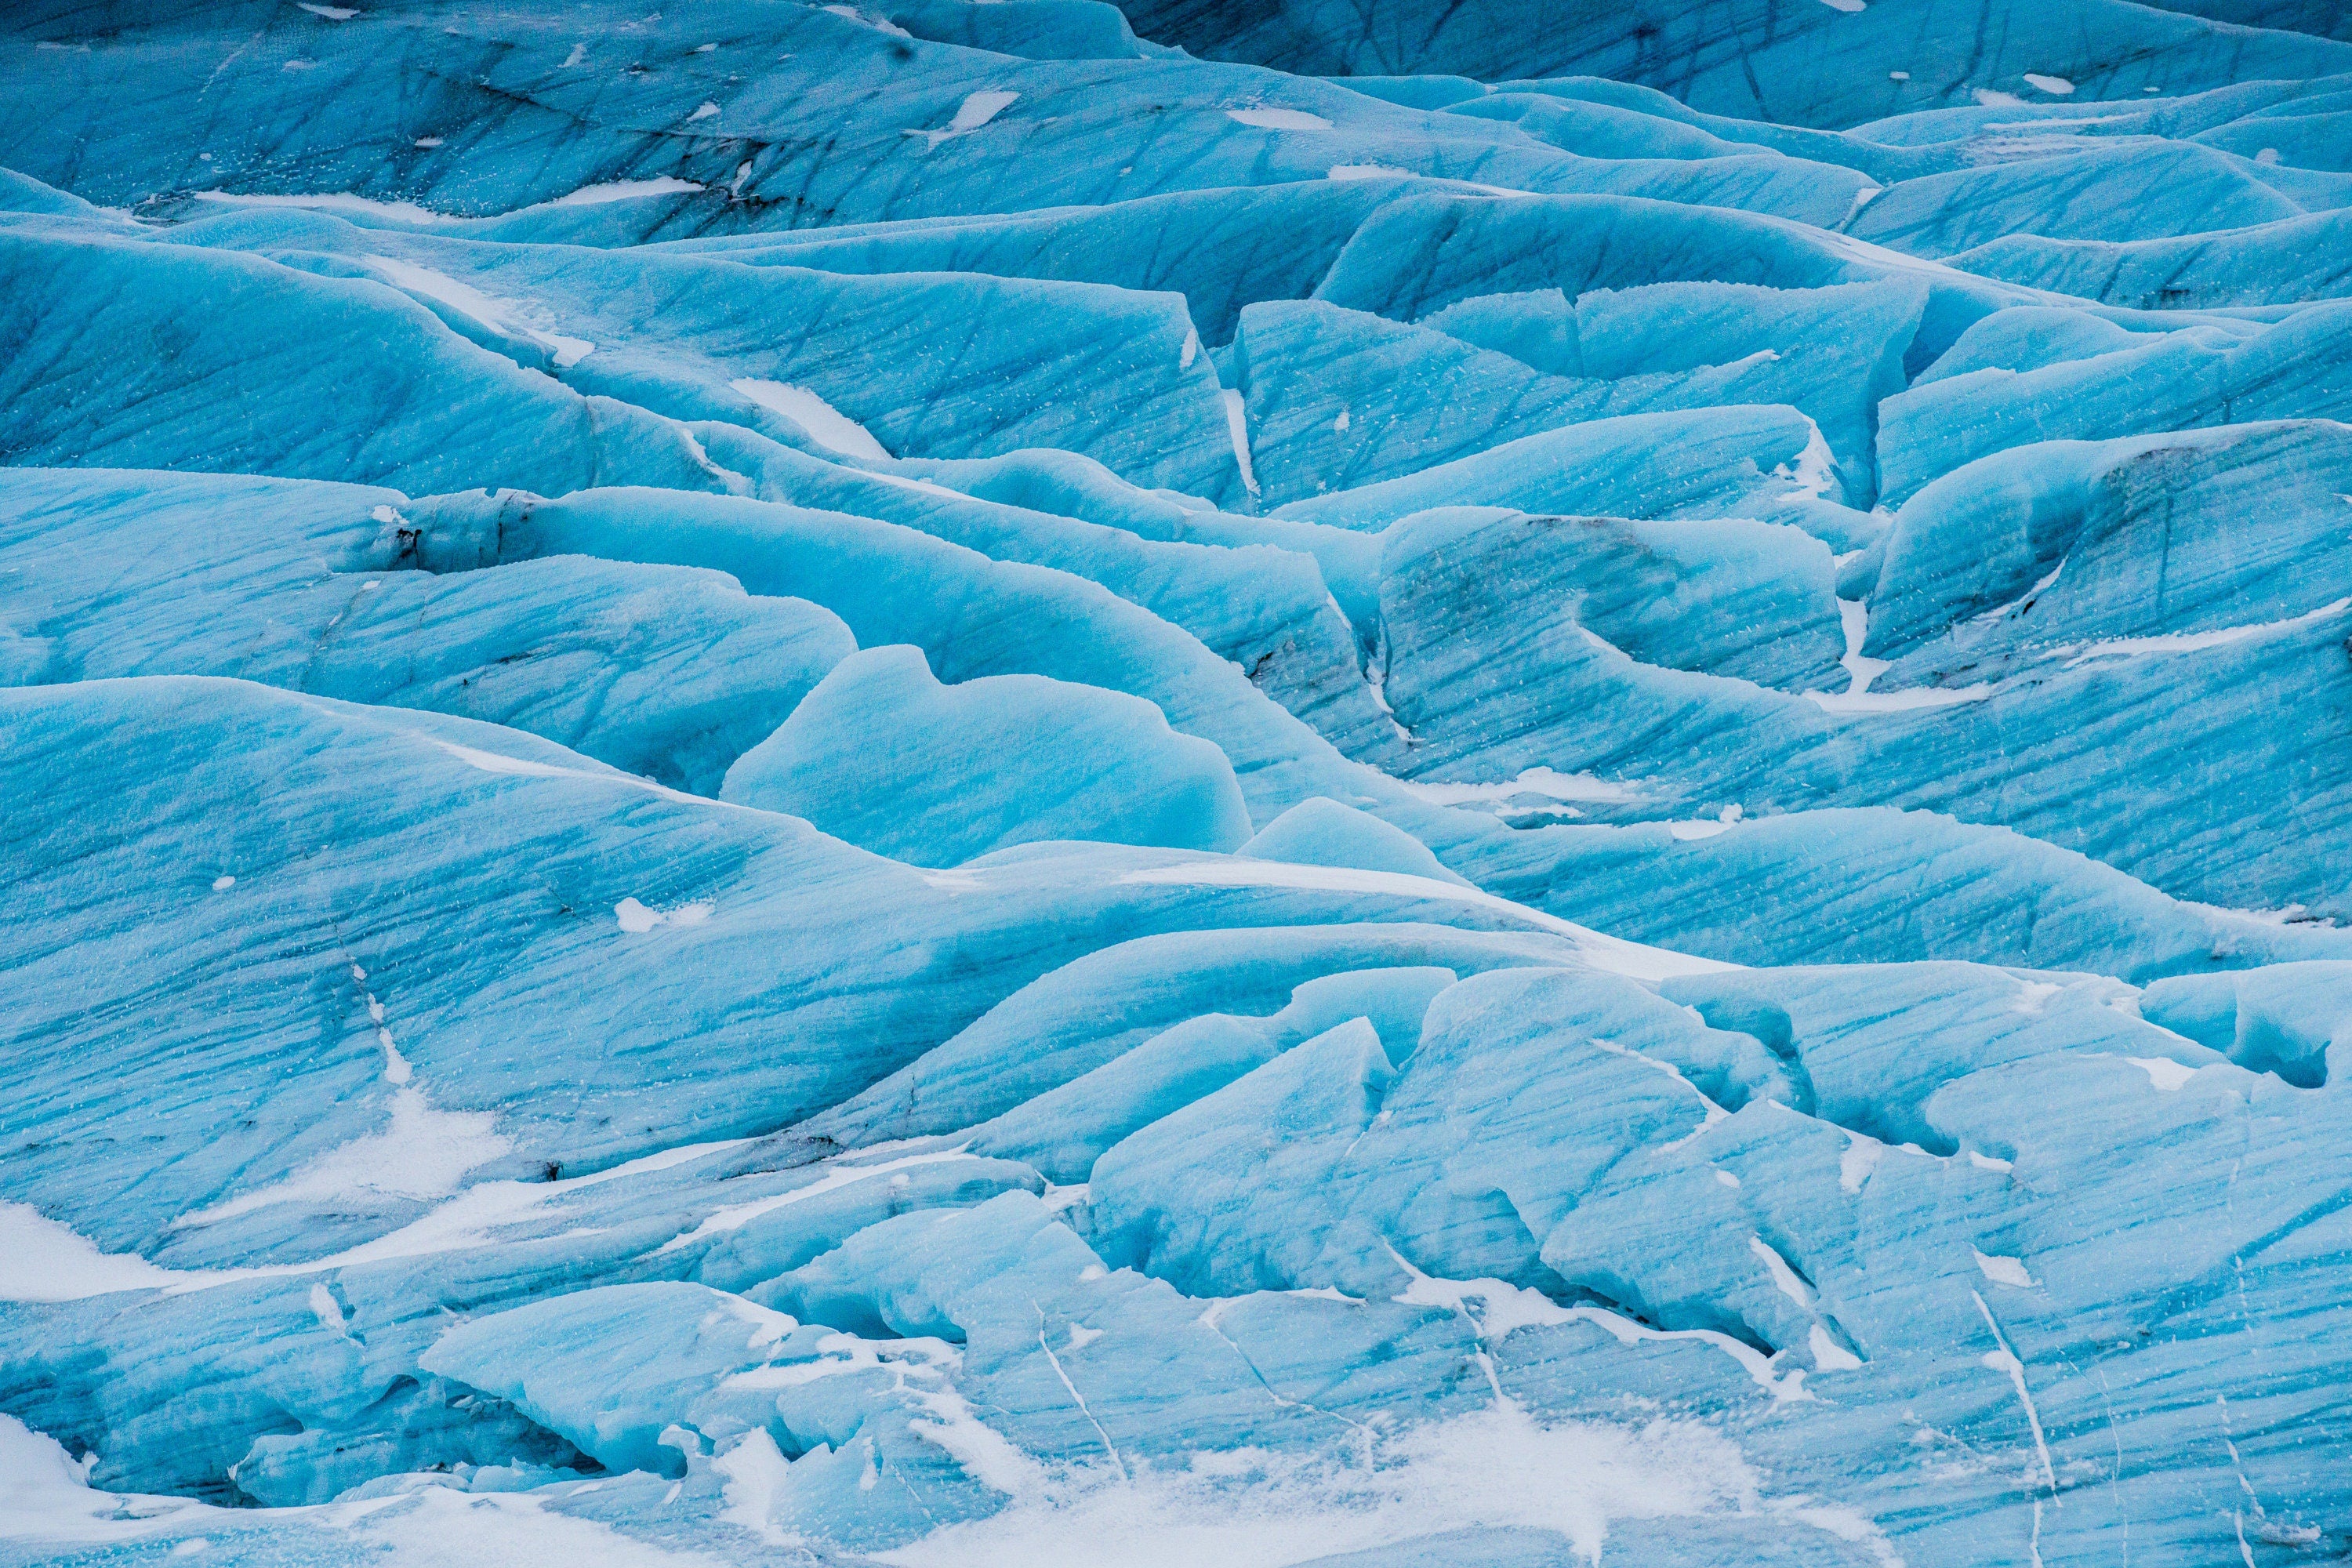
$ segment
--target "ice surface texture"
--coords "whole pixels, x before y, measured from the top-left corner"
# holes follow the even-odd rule
[[[2295,1566],[2352,1548],[2352,23],[2316,0],[1726,0],[1723,5],[1098,0],[31,0],[0,20],[0,1563],[1334,1568]]]

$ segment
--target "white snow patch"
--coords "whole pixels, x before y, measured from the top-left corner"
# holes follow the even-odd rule
[[[1598,968],[1632,978],[1658,980],[1688,974],[1727,972],[1738,966],[1613,938],[1484,891],[1412,874],[1254,860],[1219,858],[1184,862],[1129,871],[1118,878],[1122,883],[1217,887],[1267,887],[1315,891],[1347,892],[1454,903],[1480,908],[1572,940],[1581,959]]]
[[[2194,651],[2239,643],[2265,634],[2291,629],[2339,616],[2352,607],[2352,597],[2344,597],[2305,614],[2272,622],[2250,624],[2195,633],[2179,633],[2106,639],[2085,645],[2064,645],[2052,649],[2045,657],[2066,658],[2069,670],[2095,658]]]
[[[310,1309],[321,1325],[340,1333],[347,1328],[347,1321],[340,1304],[333,1294],[324,1283],[312,1284],[308,1299]]]
[[[586,58],[587,47],[585,42],[575,44],[561,65],[562,68],[575,68],[583,63]]]
[[[1343,1303],[1360,1303],[1365,1298],[1350,1296],[1333,1286],[1293,1288],[1280,1293],[1296,1297],[1322,1300]],[[1379,1121],[1385,1122],[1391,1113],[1383,1112]]]
[[[1842,1192],[1851,1194],[1859,1193],[1886,1152],[1886,1144],[1862,1133],[1849,1132],[1849,1142],[1840,1160],[1840,1187]]]
[[[361,13],[355,8],[333,6],[312,3],[309,0],[298,0],[298,8],[325,19],[335,21],[346,21],[353,18]]]
[[[1834,456],[1818,426],[1808,417],[1809,438],[1806,447],[1791,462],[1777,466],[1773,473],[1819,498],[1838,483]]]
[[[1765,347],[1715,367],[1723,372],[1739,371],[1778,363],[1781,357],[1779,351]]]
[[[417,204],[404,201],[384,202],[345,193],[310,195],[244,195],[214,190],[194,193],[195,200],[249,206],[279,206],[325,211],[358,213],[404,221],[440,225],[451,220]]]
[[[1890,661],[1868,658],[1863,652],[1867,635],[1867,601],[1839,599],[1838,604],[1845,647],[1840,661],[1849,672],[1851,679],[1844,696],[1858,697],[1866,692],[1873,682],[1889,665]]]
[[[2023,74],[2023,79],[2029,84],[2044,92],[2060,96],[2071,95],[2075,89],[2075,83],[2066,79],[2054,76],[2028,72]]]
[[[2061,993],[2063,987],[2055,983],[2027,980],[2020,977],[2018,981],[2020,991],[2010,1005],[2011,1011],[2031,1016],[2040,1016],[2045,1013],[2048,1001]]]
[[[961,1147],[910,1155],[872,1164],[835,1166],[813,1182],[772,1195],[713,1210],[691,1231],[681,1233],[664,1245],[656,1255],[677,1250],[706,1237],[735,1230],[761,1215],[879,1175],[887,1175],[921,1166],[977,1158]]]
[[[1835,1341],[1822,1325],[1817,1324],[1810,1331],[1809,1348],[1817,1372],[1857,1370],[1864,1364],[1860,1359]]]
[[[435,1564],[496,1563],[500,1568],[721,1568],[721,1559],[702,1552],[670,1549],[637,1540],[594,1521],[551,1510],[547,1504],[555,1500],[543,1493],[464,1493],[446,1487],[426,1486],[406,1495],[407,1506],[395,1508],[385,1498],[325,1507],[319,1513],[322,1522],[344,1527],[354,1539],[354,1555],[418,1568]],[[579,1487],[563,1495],[576,1498],[591,1487]]]
[[[967,132],[985,126],[1020,97],[1018,92],[1007,90],[983,90],[971,93],[963,100],[950,124],[949,131],[954,133]]]
[[[1402,781],[1405,788],[1428,803],[1442,805],[1461,805],[1486,803],[1507,803],[1520,796],[1532,795],[1556,802],[1580,802],[1601,804],[1635,804],[1643,798],[1639,792],[1621,784],[1602,780],[1589,772],[1565,775],[1545,765],[1524,770],[1515,780],[1502,783],[1448,783]]]
[[[141,1500],[157,1504],[123,1517],[121,1496],[89,1489],[86,1477],[94,1454],[76,1462],[56,1440],[28,1428],[14,1416],[0,1414],[0,1539],[37,1541],[56,1544],[128,1541],[160,1532],[180,1513],[199,1511],[202,1506],[178,1499]],[[0,1215],[14,1205],[0,1204]]]
[[[1401,1304],[1446,1307],[1475,1327],[1482,1342],[1492,1345],[1522,1327],[1555,1325],[1576,1321],[1573,1310],[1560,1306],[1537,1291],[1488,1277],[1460,1281],[1425,1275],[1399,1258],[1398,1261],[1408,1272],[1410,1283],[1405,1290],[1391,1299]],[[1475,1311],[1469,1305],[1473,1300],[1479,1304]]]
[[[382,1131],[354,1139],[323,1153],[281,1181],[173,1220],[173,1227],[209,1224],[281,1202],[360,1198],[369,1194],[398,1198],[441,1198],[457,1191],[466,1172],[510,1152],[511,1142],[495,1131],[495,1115],[489,1112],[457,1113],[435,1110],[419,1089],[410,1086],[414,1071],[386,1026],[387,1009],[372,992],[363,992],[364,1005],[384,1059],[383,1080],[395,1090],[389,1103],[389,1125]],[[352,982],[363,985],[368,973],[354,961],[349,964]]]
[[[772,1523],[786,1482],[789,1464],[765,1426],[755,1428],[711,1461],[712,1469],[724,1479],[722,1497],[727,1506],[720,1519],[761,1536],[772,1545],[792,1545],[792,1540]]]
[[[1847,14],[1859,14],[1866,8],[1865,0],[1821,0],[1822,3],[1835,10]]]
[[[664,924],[692,926],[703,923],[714,910],[715,905],[708,900],[696,900],[665,910],[655,910],[633,896],[624,898],[614,908],[616,921],[622,931],[632,934],[645,934]]]
[[[1259,486],[1254,475],[1246,425],[1244,395],[1239,390],[1225,389],[1221,392],[1229,436],[1237,465],[1246,491],[1253,496],[1259,494]]]
[[[435,1109],[418,1088],[403,1086],[391,1097],[386,1127],[324,1152],[281,1181],[179,1217],[174,1227],[206,1226],[279,1203],[348,1200],[357,1198],[425,1199],[447,1197],[459,1190],[465,1173],[511,1152],[512,1142],[496,1131],[493,1112],[454,1112]]]
[[[1802,1386],[1806,1373],[1802,1368],[1775,1375],[1772,1359],[1732,1336],[1710,1330],[1658,1330],[1599,1307],[1581,1306],[1562,1310],[1603,1328],[1622,1344],[1684,1340],[1712,1345],[1739,1363],[1759,1388],[1777,1401],[1810,1401],[1813,1398]]]
[[[1197,329],[1188,325],[1187,332],[1180,352],[1180,370],[1188,370],[1197,356],[1201,346]]]
[[[1255,1449],[1196,1455],[1190,1468],[1153,1468],[1117,1479],[1105,1468],[1070,1469],[1045,1479],[991,1518],[953,1525],[876,1557],[898,1568],[1033,1568],[1038,1564],[1086,1564],[1087,1568],[1267,1568],[1475,1527],[1543,1529],[1562,1534],[1589,1560],[1601,1556],[1612,1521],[1751,1510],[1759,1503],[1759,1480],[1729,1439],[1700,1423],[1658,1419],[1638,1428],[1580,1422],[1543,1423],[1515,1404],[1503,1403],[1470,1414],[1378,1435],[1379,1465],[1361,1464],[1354,1453],[1276,1453]]]
[[[757,378],[739,378],[730,383],[731,389],[759,404],[793,420],[822,445],[847,456],[886,460],[891,456],[862,424],[843,414],[813,390],[802,386]]]
[[[706,100],[688,116],[687,123],[692,123],[705,119],[718,117],[721,111],[715,100]]]
[[[2057,565],[2016,599],[1970,618],[1969,625],[1989,625],[1997,623],[2029,607],[2049,588],[2055,584],[2063,574],[2066,562],[2063,556]]]
[[[1979,88],[1972,90],[1971,96],[1978,105],[1990,107],[2024,107],[2025,100],[2012,94],[1997,89]]]
[[[521,308],[486,294],[469,285],[437,271],[389,257],[371,255],[359,258],[362,264],[396,289],[436,301],[494,331],[522,338],[548,351],[557,368],[569,368],[594,351],[594,342],[541,330],[523,316]]]
[[[2198,651],[2229,645],[2333,618],[2352,608],[2351,595],[2304,614],[2280,620],[2204,631],[2106,639],[2090,644],[2063,644],[2043,651],[2042,658],[2064,660],[2063,668],[2072,670],[2092,660]],[[1882,712],[1930,709],[1983,700],[2002,689],[2000,683],[1981,683],[1963,688],[1924,687],[1883,693],[1868,690],[1864,676],[1873,680],[1886,663],[1860,657],[1856,613],[1845,608],[1853,601],[1840,601],[1842,616],[1847,616],[1849,651],[1843,661],[1857,679],[1844,693],[1807,692],[1806,697],[1829,712]],[[2063,563],[2016,603],[1975,618],[1979,621],[2000,619],[2055,581]]]
[[[1990,682],[1961,688],[1918,688],[1889,692],[1804,693],[1807,698],[1828,713],[1876,713],[1933,709],[1984,700],[1999,689]]]
[[[909,1430],[946,1452],[968,1475],[997,1492],[1013,1498],[1037,1493],[1044,1475],[1036,1462],[976,1415],[962,1396],[942,1379],[935,1390],[913,1384],[904,1385],[904,1391],[917,1397],[933,1419],[909,1423]],[[895,1345],[892,1355],[904,1354]]]
[[[2224,906],[2197,903],[2183,900],[2185,904],[2225,918],[2279,927],[2290,923],[2315,923],[2330,930],[2338,926],[2343,922],[2308,916],[2307,906],[2296,901],[2273,909],[2234,909]]]
[[[108,1254],[67,1224],[49,1218],[29,1205],[0,1199],[0,1300],[41,1302],[65,1301],[115,1292],[161,1288],[184,1277],[158,1266],[135,1254]],[[0,1517],[6,1516],[5,1481],[0,1481]],[[8,1465],[0,1462],[0,1478],[8,1474]]]
[[[555,778],[565,777],[593,778],[598,776],[585,770],[574,769],[485,752],[451,742],[436,741],[439,748],[479,771],[499,774]]]
[[[235,876],[226,874],[215,879],[211,884],[212,891],[226,891],[235,886],[236,879]]]
[[[377,1041],[386,1058],[383,1075],[386,1081],[396,1086],[407,1084],[413,1076],[412,1066],[399,1050],[389,1031],[380,1026],[377,1030]],[[379,1010],[376,1015],[380,1026],[382,1015]]]
[[[159,1288],[178,1295],[236,1280],[324,1273],[365,1263],[489,1247],[492,1227],[519,1221],[572,1192],[609,1181],[652,1173],[754,1141],[747,1138],[678,1146],[587,1175],[542,1184],[503,1180],[478,1183],[395,1232],[311,1262],[215,1270],[165,1269],[132,1254],[108,1254],[68,1227],[20,1205],[0,1201],[0,1257],[37,1261],[30,1268],[0,1269],[0,1300],[71,1300],[123,1289]]]
[[[2183,1087],[2200,1069],[2169,1058],[2126,1058],[2128,1062],[2145,1071],[2155,1089],[2165,1092],[2175,1092]]]
[[[2041,1465],[2044,1483],[2054,1497],[2056,1490],[2054,1474],[2042,1426],[2023,1372],[2023,1363],[2015,1354],[1980,1294],[1972,1290],[1971,1297],[1999,1349],[1981,1357],[1981,1365],[2006,1373],[2025,1411]]]
[[[1322,116],[1307,111],[1277,108],[1272,109],[1225,110],[1229,118],[1246,126],[1269,130],[1332,130],[1333,123]]]
[[[428,150],[437,148],[445,144],[445,139],[437,136],[427,136],[415,139],[412,144],[415,148]]]
[[[2015,1288],[2032,1288],[2037,1284],[2020,1258],[1985,1254],[1972,1247],[1971,1252],[1977,1266],[1987,1279],[1996,1283]]]
[[[2013,1162],[1985,1154],[1971,1149],[1965,1152],[1967,1160],[1975,1168],[2000,1173],[2011,1173],[2013,1169]]]
[[[474,220],[452,217],[411,202],[373,200],[347,193],[307,195],[245,195],[215,190],[194,193],[195,199],[244,206],[279,206],[366,215],[408,224],[460,227]],[[653,195],[701,191],[704,185],[677,177],[664,176],[651,179],[609,182],[585,187],[562,196],[515,209],[514,213],[586,205]]]
[[[963,100],[948,127],[942,130],[908,130],[903,134],[925,137],[928,147],[935,147],[946,141],[968,134],[987,125],[1004,109],[1019,99],[1019,93],[1006,90],[984,90],[971,93]]]
[[[1780,1253],[1759,1237],[1751,1237],[1749,1246],[1751,1251],[1765,1266],[1778,1289],[1799,1307],[1808,1310],[1813,1308],[1814,1293]]]
[[[1327,179],[1343,183],[1379,179],[1413,178],[1410,171],[1376,163],[1349,163],[1331,166],[1327,173]]]
[[[263,1277],[316,1272],[391,1258],[422,1256],[442,1251],[468,1250],[492,1244],[488,1227],[523,1219],[552,1201],[578,1190],[614,1180],[656,1173],[716,1152],[750,1143],[751,1139],[733,1139],[678,1146],[593,1173],[553,1182],[527,1183],[507,1180],[478,1183],[398,1231],[313,1263],[232,1270],[219,1278]],[[172,1287],[174,1294],[201,1287],[184,1277]]]
[[[661,176],[646,179],[605,182],[583,187],[569,194],[520,210],[592,205],[653,195],[698,192],[706,188],[703,184],[674,176]]]

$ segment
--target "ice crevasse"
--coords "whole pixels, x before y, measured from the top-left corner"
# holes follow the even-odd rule
[[[1402,1568],[2320,1564],[2352,1549],[2352,22],[2298,0],[1732,0],[1722,5],[1041,0],[27,3],[0,21],[0,1563]]]

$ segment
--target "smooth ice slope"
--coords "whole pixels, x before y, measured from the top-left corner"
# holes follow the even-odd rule
[[[949,688],[934,679],[919,647],[883,647],[856,652],[834,668],[774,732],[733,762],[718,794],[729,802],[800,816],[862,847],[917,865],[949,866],[1021,843],[1063,838],[1229,851],[1250,835],[1249,816],[1225,754],[1211,742],[1176,734],[1151,704],[1123,694],[1025,674],[983,677]]]
[[[2352,1553],[2352,29],[2308,0],[1730,0],[1723,5],[1045,0],[31,3],[0,18],[0,1558],[69,1564],[1392,1568],[2303,1568]]]

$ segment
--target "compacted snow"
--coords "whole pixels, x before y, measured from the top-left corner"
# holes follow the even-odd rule
[[[2293,1566],[2352,1549],[2352,29],[2332,6],[2216,0],[1728,0],[1712,5],[1033,0],[92,4],[0,23],[0,1562],[1327,1568]]]

